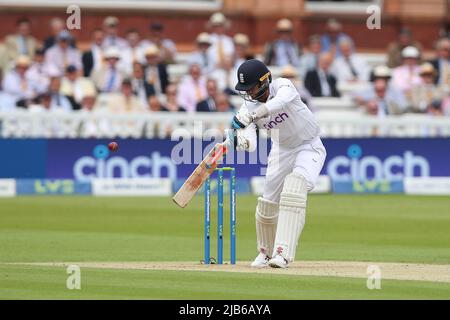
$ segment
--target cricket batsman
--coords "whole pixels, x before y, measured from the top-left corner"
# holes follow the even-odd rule
[[[265,129],[271,134],[272,145],[268,160],[263,196],[258,198],[256,209],[256,230],[258,255],[250,266],[257,268],[269,267],[278,268],[285,268],[294,260],[299,239],[305,223],[307,193],[313,189],[326,157],[326,151],[319,135],[319,127],[312,113],[302,101],[293,83],[285,78],[272,79],[271,73],[265,64],[253,58],[241,64],[237,71],[237,83],[235,88],[244,98],[245,102],[232,120],[232,129],[227,131],[227,139],[231,141],[236,150],[254,151],[256,147],[257,139],[256,128]]]

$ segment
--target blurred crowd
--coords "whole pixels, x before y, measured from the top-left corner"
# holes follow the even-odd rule
[[[7,36],[0,44],[0,111],[8,111],[23,108],[34,112],[82,110],[89,113],[98,110],[114,113],[145,112],[163,111],[168,112],[228,112],[240,107],[232,104],[230,97],[238,94],[234,89],[237,68],[245,60],[257,57],[263,60],[266,64],[280,69],[280,76],[290,78],[296,86],[304,102],[313,110],[312,97],[341,97],[340,87],[345,84],[358,89],[357,83],[367,84],[363,89],[350,91],[351,99],[367,114],[378,116],[411,112],[435,115],[450,115],[450,41],[448,36],[436,37],[434,56],[429,60],[424,59],[421,43],[416,42],[410,29],[402,28],[396,41],[386,47],[386,64],[373,67],[360,55],[353,39],[344,31],[341,23],[335,19],[329,19],[324,33],[311,36],[307,44],[301,44],[294,36],[293,21],[281,18],[274,27],[277,35],[276,39],[265,45],[263,52],[257,53],[252,47],[248,36],[241,33],[229,35],[230,22],[221,12],[212,14],[204,30],[195,39],[195,51],[189,53],[185,63],[187,72],[179,79],[171,79],[168,66],[177,64],[177,44],[165,35],[165,25],[155,22],[150,23],[148,34],[142,34],[135,29],[122,30],[118,17],[109,16],[104,19],[103,25],[91,31],[91,41],[87,50],[82,50],[71,32],[65,28],[65,21],[56,17],[50,21],[50,32],[46,39],[35,39],[30,21],[25,17],[16,21],[16,33]]]

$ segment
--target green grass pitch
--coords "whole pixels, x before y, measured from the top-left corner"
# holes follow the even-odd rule
[[[39,262],[171,262],[201,261],[203,254],[203,201],[200,195],[184,210],[174,205],[169,197],[141,198],[103,198],[75,197],[20,197],[0,200],[0,299],[450,299],[450,282],[441,282],[383,279],[381,290],[368,290],[365,278],[297,275],[269,272],[215,272],[188,270],[149,270],[81,268],[81,290],[67,290],[66,285],[67,274],[65,267],[31,265],[26,263]],[[308,202],[307,217],[296,259],[296,265],[309,260],[392,262],[450,265],[450,197],[418,197],[399,195],[310,195]],[[250,261],[256,256],[256,247],[254,216],[256,196],[238,195],[237,200],[237,261]],[[225,212],[225,260],[229,257],[228,210]],[[215,223],[212,219],[212,256],[215,256]],[[217,201],[213,198],[211,203],[214,218]]]

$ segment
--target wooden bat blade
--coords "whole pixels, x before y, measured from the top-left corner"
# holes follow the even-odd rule
[[[206,180],[212,173],[216,168],[218,164],[218,160],[227,152],[227,149],[225,143],[220,143],[215,146],[211,151],[196,168],[193,172],[174,196],[172,199],[174,202],[182,208],[186,207]]]

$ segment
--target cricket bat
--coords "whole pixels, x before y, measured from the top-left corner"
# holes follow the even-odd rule
[[[213,172],[216,168],[219,160],[226,154],[228,150],[227,145],[229,140],[227,140],[222,143],[217,143],[214,147],[196,168],[193,172],[174,196],[173,201],[182,208],[186,207],[193,198],[195,194],[200,188],[206,180]]]

